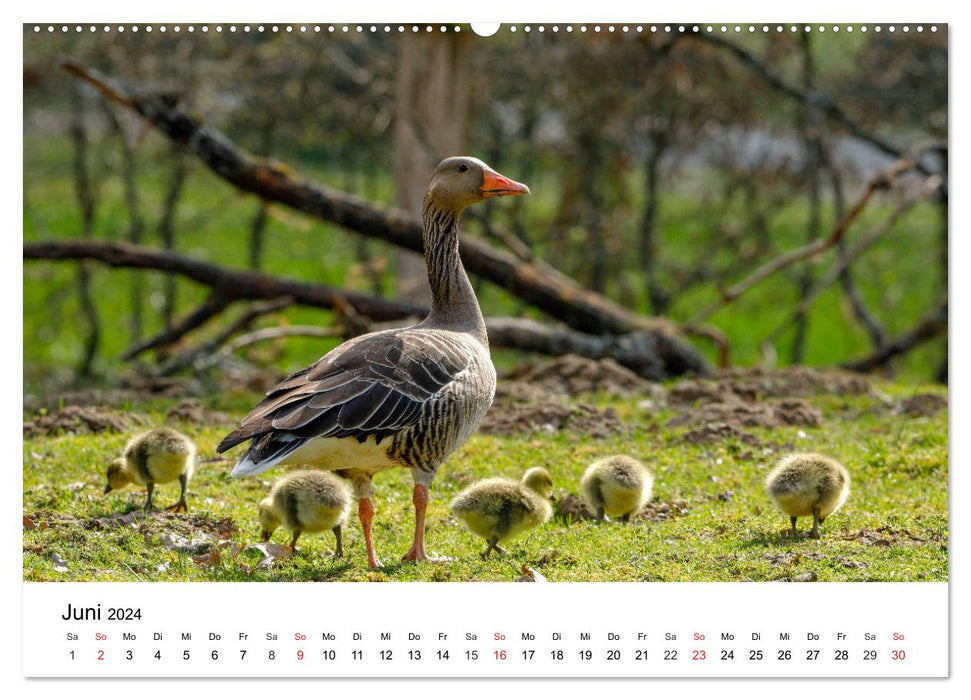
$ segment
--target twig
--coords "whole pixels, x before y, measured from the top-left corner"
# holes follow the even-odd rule
[[[212,338],[196,348],[187,350],[166,361],[159,370],[162,375],[170,375],[184,368],[197,363],[198,358],[211,355],[233,336],[247,329],[260,317],[275,312],[293,304],[293,297],[282,297],[264,302],[256,302],[251,304],[236,320],[229,324]]]
[[[222,295],[218,290],[214,290],[200,306],[177,322],[153,337],[137,342],[128,348],[120,358],[127,361],[133,359],[147,350],[163,347],[177,342],[187,334],[201,326],[224,310],[233,300]]]
[[[914,327],[898,336],[867,357],[843,363],[841,367],[854,371],[865,372],[883,366],[893,358],[908,352],[917,346],[939,335],[947,330],[948,324],[948,302],[946,297],[938,307],[934,309],[922,318]]]
[[[680,331],[686,335],[704,338],[712,342],[716,347],[718,351],[718,363],[719,367],[726,368],[730,366],[730,342],[725,334],[713,326],[709,325],[698,325],[688,323],[680,325]]]
[[[259,329],[240,335],[224,346],[202,363],[203,368],[216,364],[222,359],[245,347],[268,340],[292,336],[327,338],[344,337],[341,329],[314,326],[297,325],[293,326],[284,326]]]

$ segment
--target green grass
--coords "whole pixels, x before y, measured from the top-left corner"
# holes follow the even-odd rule
[[[598,439],[567,432],[501,437],[477,434],[442,467],[432,486],[427,533],[429,551],[453,558],[448,564],[398,564],[410,544],[414,526],[410,476],[404,469],[385,472],[375,478],[375,539],[386,569],[367,570],[359,523],[353,517],[345,530],[345,559],[331,560],[332,535],[304,535],[294,556],[272,569],[255,568],[261,554],[245,549],[232,558],[227,548],[217,564],[202,565],[159,544],[159,535],[190,532],[229,517],[238,528],[232,541],[240,546],[260,541],[255,508],[279,470],[249,479],[229,479],[230,461],[209,462],[226,427],[173,424],[196,439],[201,462],[189,490],[190,516],[167,517],[138,526],[87,530],[87,521],[140,509],[145,493],[131,489],[103,496],[103,471],[109,459],[119,454],[128,436],[112,433],[31,438],[24,441],[24,513],[49,527],[23,531],[25,581],[306,581],[509,581],[518,578],[520,566],[527,563],[552,581],[769,581],[811,574],[823,581],[945,581],[948,577],[948,413],[912,418],[896,415],[874,397],[810,397],[827,422],[820,428],[749,429],[765,443],[833,454],[847,465],[854,481],[848,503],[822,526],[822,540],[784,538],[787,521],[766,498],[761,481],[778,456],[731,441],[710,445],[688,445],[681,439],[684,429],[665,429],[671,410],[645,416],[636,399],[586,398],[602,407],[610,405],[633,427],[631,434]],[[450,516],[446,503],[463,487],[480,478],[502,475],[516,478],[530,465],[544,465],[552,471],[558,496],[575,493],[582,469],[594,458],[619,451],[642,458],[656,474],[652,505],[674,504],[676,516],[655,522],[641,517],[629,525],[553,520],[509,545],[509,554],[483,562],[478,555],[485,545]],[[124,407],[146,417],[151,425],[163,424],[172,400],[155,400]],[[256,401],[254,395],[238,394],[209,401],[237,418]],[[913,394],[916,388],[881,383],[876,388],[899,400]],[[156,488],[156,504],[174,503],[178,486],[169,483]],[[55,571],[55,554],[66,563],[67,571]],[[288,534],[280,530],[273,541],[288,543]]]

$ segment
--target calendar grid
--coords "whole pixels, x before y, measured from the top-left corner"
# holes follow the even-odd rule
[[[29,677],[836,677],[940,677],[948,675],[947,584],[453,584],[157,584],[90,584],[25,584],[24,674]]]

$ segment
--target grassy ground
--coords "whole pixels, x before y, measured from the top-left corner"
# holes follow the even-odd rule
[[[345,532],[345,559],[331,560],[332,535],[303,536],[295,556],[278,559],[270,569],[257,567],[263,553],[240,547],[260,541],[255,508],[271,481],[229,479],[231,461],[213,461],[215,446],[227,430],[223,425],[172,424],[197,440],[200,463],[189,490],[190,516],[157,515],[145,519],[138,511],[145,494],[131,489],[102,496],[104,466],[123,449],[128,434],[110,433],[25,438],[24,448],[24,557],[24,580],[181,581],[369,580],[382,581],[515,581],[526,563],[551,581],[757,581],[793,578],[827,581],[940,581],[948,579],[947,411],[912,418],[888,409],[886,396],[900,401],[915,393],[914,387],[877,384],[884,401],[872,396],[808,398],[824,414],[825,425],[815,428],[748,429],[768,447],[754,448],[734,440],[694,446],[683,441],[684,430],[663,427],[674,412],[666,409],[647,414],[637,398],[583,397],[601,407],[612,406],[632,431],[598,439],[565,431],[555,434],[476,435],[442,467],[433,485],[427,536],[430,551],[453,558],[448,564],[399,564],[398,559],[407,550],[413,530],[410,475],[403,469],[384,473],[375,479],[375,538],[386,568],[368,571],[359,524],[353,518]],[[546,465],[553,473],[558,497],[576,493],[579,476],[592,458],[622,451],[645,459],[657,476],[649,514],[628,525],[554,520],[511,544],[508,555],[483,562],[478,555],[484,545],[450,516],[446,505],[456,492],[478,478],[500,475],[518,477],[529,465]],[[783,537],[786,520],[765,497],[761,481],[782,450],[816,450],[838,456],[849,468],[854,482],[848,504],[824,524],[822,540]],[[183,554],[170,548],[174,538],[230,539],[217,556]],[[157,400],[125,406],[152,425],[163,424],[173,400]],[[237,419],[257,399],[255,395],[220,396],[215,407]],[[156,502],[164,506],[176,501],[176,484],[156,488]],[[122,525],[103,520],[132,512]],[[273,540],[284,545],[289,536],[281,529]]]

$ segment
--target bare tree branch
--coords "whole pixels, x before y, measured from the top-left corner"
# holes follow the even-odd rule
[[[843,363],[842,367],[850,370],[864,372],[884,366],[893,358],[904,354],[921,344],[945,332],[948,326],[948,302],[946,297],[940,305],[922,318],[914,327],[898,336],[867,357]]]
[[[751,69],[771,86],[782,93],[796,100],[813,105],[819,109],[853,136],[874,146],[884,153],[897,159],[905,159],[905,149],[900,147],[881,137],[871,133],[865,129],[828,96],[818,92],[803,90],[789,84],[751,53],[745,49],[713,33],[695,32],[691,36],[723,49],[734,55],[742,63]],[[925,175],[932,174],[917,160],[912,166]]]
[[[921,155],[931,147],[929,146],[915,148],[907,157],[903,158],[870,180],[863,193],[849,211],[840,221],[829,235],[787,252],[765,263],[742,281],[722,292],[722,299],[710,306],[695,317],[690,323],[698,324],[708,319],[715,313],[736,300],[765,279],[797,262],[814,256],[836,245],[843,237],[851,224],[858,218],[876,192],[891,187],[897,176],[913,168]]]
[[[927,179],[919,192],[915,195],[901,202],[885,220],[861,237],[852,247],[847,247],[827,273],[817,280],[813,287],[800,301],[792,315],[769,334],[767,339],[770,343],[775,340],[794,322],[798,315],[807,313],[820,294],[844,274],[856,259],[887,232],[917,204],[930,196],[940,188],[942,180],[939,176],[932,176]],[[885,341],[877,346],[884,345]]]
[[[241,190],[255,194],[268,201],[278,202],[316,218],[347,228],[363,235],[382,239],[420,253],[422,246],[421,226],[418,222],[400,211],[383,209],[340,191],[298,178],[287,166],[257,158],[241,149],[219,132],[203,125],[163,96],[138,94],[119,82],[72,62],[63,64],[67,71],[96,87],[106,96],[132,108],[168,137],[182,144],[218,175]],[[562,275],[548,275],[544,269],[493,248],[481,240],[463,238],[461,245],[462,259],[470,272],[496,284],[555,318],[580,331],[592,333],[624,333],[639,329],[667,327],[632,312]]]

